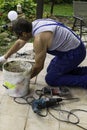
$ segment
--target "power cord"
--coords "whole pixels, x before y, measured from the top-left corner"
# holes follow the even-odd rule
[[[73,112],[72,113],[80,111],[85,112],[87,113],[87,110],[79,109],[73,109],[69,112]],[[77,126],[85,130],[87,130],[86,128],[82,127],[82,126],[77,124]],[[68,116],[70,116],[69,114]]]
[[[28,105],[32,106],[32,102],[35,100],[37,100],[32,96],[28,96],[26,97],[22,97],[18,98],[18,97],[13,98],[16,103],[23,105]],[[46,110],[45,114],[42,114],[42,111],[38,111],[37,114],[42,117],[46,117],[48,114],[47,108],[45,108],[45,112]]]
[[[58,104],[54,106],[49,108],[45,108],[44,111],[45,109],[45,114],[42,114],[43,112],[42,108],[41,111],[38,111],[37,114],[42,117],[45,117],[49,114],[55,119],[59,121],[69,123],[73,125],[75,125],[80,128],[84,130],[87,130],[87,129],[83,127],[80,125],[79,126],[80,121],[79,117],[75,114],[73,113],[80,111],[87,112],[87,110],[79,109],[73,109],[69,111],[60,109],[57,107],[61,104]],[[19,104],[26,105],[26,104],[31,105],[32,105],[32,101],[36,99],[32,96],[30,97],[26,97],[18,98],[14,98],[14,101]],[[52,115],[51,109],[56,111],[59,112],[63,112],[67,114],[66,120],[63,120],[55,116],[54,115],[53,113]],[[71,121],[70,122],[70,117],[73,116],[74,116],[76,120],[75,122]],[[73,98],[74,99],[78,99],[77,98]],[[72,100],[72,98],[71,99],[69,100]],[[63,99],[66,100],[68,99]]]
[[[32,101],[36,99],[32,96],[28,96],[26,97],[22,97],[18,98],[18,97],[13,98],[16,103],[24,105],[29,104],[27,105],[32,105]]]
[[[79,117],[74,113],[80,111],[87,112],[86,110],[78,109],[73,109],[69,111],[59,109],[58,106],[61,105],[59,102],[58,103],[51,107],[52,106],[48,107],[50,108],[46,107],[43,109],[39,109],[41,110],[36,112],[38,113],[35,113],[42,117],[45,117],[49,114],[54,118],[59,121],[69,123],[73,125],[75,125],[80,128],[84,130],[87,130],[87,129],[82,126],[79,125],[80,121]],[[14,98],[14,101],[19,104],[26,105],[27,104],[31,106],[32,106],[33,101],[39,101],[40,99],[44,99],[42,97],[46,95],[42,93],[42,91],[36,91],[36,94],[39,95],[39,97],[40,98],[36,99],[32,96],[27,96],[19,98]],[[66,120],[63,120],[55,116],[54,117],[54,113],[53,115],[51,111],[50,112],[51,109],[58,112],[63,112],[67,114]],[[74,101],[78,101],[81,99],[77,98],[61,98],[61,101],[72,101],[70,100]],[[70,122],[70,117],[73,116],[74,116],[76,120],[75,122],[71,121]],[[41,114],[43,113],[43,110],[45,110],[45,114]],[[37,92],[41,92],[40,93],[37,94]],[[55,99],[54,97],[53,99]],[[52,95],[51,96],[52,98]]]
[[[59,110],[59,112],[63,112],[67,114],[68,116],[69,113],[69,115],[73,115],[77,120],[78,121],[74,122],[69,121],[69,119],[67,115],[67,119],[65,120],[63,120],[54,116],[52,113],[52,111],[51,113],[49,108],[48,110],[49,114],[57,120],[60,121],[69,123],[74,124],[76,124],[80,122],[79,118],[74,114],[71,112],[64,110],[55,108],[51,108],[54,110],[58,112]]]
[[[70,111],[63,110],[59,109],[59,110],[55,108],[51,108],[54,109],[56,111],[63,112],[68,114],[67,117],[67,119],[65,120],[63,120],[55,116],[54,117],[54,113],[53,115],[51,111],[50,113],[50,109],[48,109],[48,113],[54,118],[59,121],[69,123],[73,125],[75,125],[80,128],[84,130],[87,130],[87,129],[80,125],[79,126],[80,120],[77,115],[76,115],[72,112],[79,111],[87,112],[86,110],[80,109],[73,109]],[[78,120],[75,122],[70,121],[70,116],[72,115]]]

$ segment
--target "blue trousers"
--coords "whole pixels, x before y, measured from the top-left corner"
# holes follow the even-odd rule
[[[83,43],[82,43],[75,49],[71,50],[67,52],[51,51],[49,51],[47,52],[53,55],[55,55],[55,56],[51,61],[47,69],[47,73],[45,78],[46,82],[48,85],[57,87],[60,86],[77,86],[85,88],[87,88],[87,67],[79,67],[79,65],[84,59],[86,55],[86,50]]]

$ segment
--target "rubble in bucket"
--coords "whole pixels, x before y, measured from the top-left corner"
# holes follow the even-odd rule
[[[30,76],[31,71],[32,67],[32,64],[27,61],[23,61],[19,60],[21,61],[9,61],[5,63],[4,62],[3,69],[4,83],[3,85],[7,88],[6,91],[7,89],[7,93],[9,96],[16,97],[22,97],[28,94],[29,92]]]

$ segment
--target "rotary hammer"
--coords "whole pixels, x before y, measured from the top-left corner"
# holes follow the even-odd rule
[[[32,108],[35,113],[39,113],[41,109],[42,109],[54,106],[60,104],[58,103],[62,101],[62,98],[48,98],[44,99],[46,98],[42,98],[40,99],[36,99],[32,101]]]

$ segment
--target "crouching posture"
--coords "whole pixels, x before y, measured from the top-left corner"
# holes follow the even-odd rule
[[[11,49],[9,50],[8,51],[4,56],[0,57],[0,61],[4,61],[5,60],[14,53],[18,51],[20,48],[24,46],[29,39],[33,37],[34,39],[33,45],[35,53],[35,64],[32,69],[31,75],[31,79],[32,78],[38,74],[42,70],[44,66],[44,62],[46,57],[46,53],[48,53],[55,56],[54,57],[48,66],[47,71],[47,73],[45,77],[46,83],[51,86],[79,86],[85,88],[87,88],[87,67],[79,67],[79,65],[85,58],[86,54],[86,50],[84,44],[81,40],[75,33],[71,31],[72,30],[61,23],[60,23],[52,19],[39,19],[32,22],[28,22],[27,20],[23,19],[19,19],[14,23],[13,27],[13,31],[17,34],[18,38],[18,39]]]

